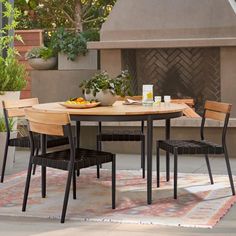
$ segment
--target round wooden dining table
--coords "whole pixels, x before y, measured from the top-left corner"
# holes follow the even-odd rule
[[[173,103],[165,104],[163,103],[159,106],[143,106],[139,104],[137,105],[124,105],[122,101],[117,101],[111,106],[100,106],[92,108],[86,109],[72,109],[62,106],[59,102],[51,103],[38,104],[33,106],[34,109],[43,111],[48,112],[46,111],[67,112],[70,116],[71,120],[76,121],[76,134],[77,140],[79,140],[80,124],[81,121],[101,121],[105,122],[136,121],[147,121],[147,204],[152,204],[152,159],[153,137],[153,120],[166,120],[166,138],[169,139],[170,134],[170,119],[180,117],[183,115],[183,111],[187,108],[185,104],[177,104]]]

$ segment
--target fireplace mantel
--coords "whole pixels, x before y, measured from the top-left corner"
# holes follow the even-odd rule
[[[219,47],[236,46],[236,38],[234,37],[231,37],[227,38],[209,38],[177,39],[172,39],[150,40],[120,40],[92,42],[88,42],[88,48],[91,49],[129,49],[156,48],[170,48],[191,47]]]

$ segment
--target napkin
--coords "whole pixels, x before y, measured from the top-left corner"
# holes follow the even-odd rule
[[[135,105],[142,104],[142,101],[140,100],[135,100],[127,98],[124,102],[123,104],[126,105]]]

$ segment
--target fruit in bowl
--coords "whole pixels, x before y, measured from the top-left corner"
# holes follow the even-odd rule
[[[81,97],[77,97],[79,98],[73,98],[63,103],[59,103],[63,106],[67,108],[76,108],[80,109],[85,108],[90,108],[95,107],[101,104],[100,103],[100,102],[95,101],[97,100],[90,100],[88,101]]]
[[[96,100],[92,100],[88,101],[86,100],[82,97],[77,97],[79,98],[73,98],[65,102],[67,104],[88,104],[97,103],[97,101]]]

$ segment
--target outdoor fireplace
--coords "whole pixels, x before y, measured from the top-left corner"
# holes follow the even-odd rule
[[[108,19],[104,24],[101,30],[101,41],[89,43],[89,49],[101,49],[101,69],[106,70],[113,75],[119,74],[121,70],[128,68],[131,72],[133,76],[133,89],[135,94],[141,94],[142,84],[154,84],[154,93],[157,95],[170,95],[175,98],[184,98],[191,97],[195,99],[197,111],[201,112],[205,100],[212,100],[229,102],[234,103],[236,100],[236,68],[235,64],[236,60],[236,5],[235,0],[150,0],[118,0]],[[233,113],[236,117],[236,108]]]
[[[166,49],[130,49],[122,50],[122,69],[128,68],[131,73],[133,78],[133,94],[142,94],[142,84],[154,84],[154,94],[163,96],[166,95],[171,95],[172,98],[194,98],[196,105],[196,109],[200,114],[206,99],[210,100],[219,101],[221,97],[220,70],[220,48],[170,48]]]

